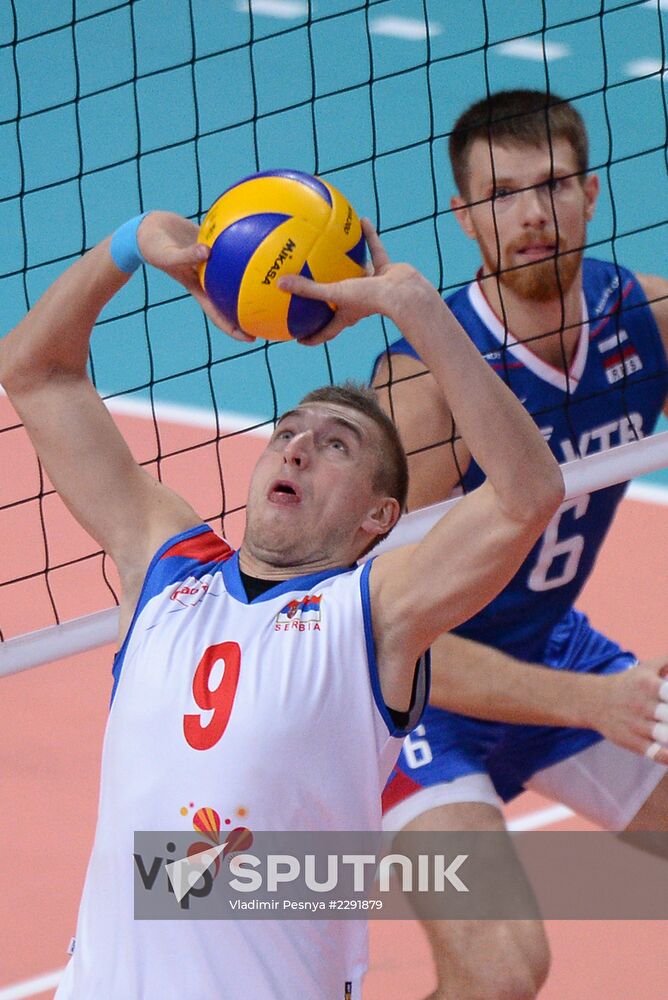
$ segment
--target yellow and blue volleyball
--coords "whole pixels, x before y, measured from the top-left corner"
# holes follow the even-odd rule
[[[201,226],[199,240],[211,248],[210,257],[200,266],[200,282],[212,301],[228,321],[250,335],[271,340],[299,339],[316,333],[330,321],[335,312],[327,303],[289,294],[276,286],[277,279],[284,274],[299,274],[319,282],[330,282],[365,275],[366,245],[358,216],[346,198],[326,180],[295,170],[274,170],[251,175],[227,189],[211,207]]]

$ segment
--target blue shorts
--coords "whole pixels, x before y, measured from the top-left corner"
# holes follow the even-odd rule
[[[407,739],[383,794],[384,813],[418,790],[475,774],[488,774],[499,797],[506,802],[523,792],[525,783],[537,772],[569,757],[602,739],[599,734],[590,730],[547,726],[532,726],[486,721],[428,706],[418,728]],[[542,663],[554,669],[600,674],[620,672],[633,665],[637,658],[592,628],[584,614],[572,609],[554,628],[546,646]]]

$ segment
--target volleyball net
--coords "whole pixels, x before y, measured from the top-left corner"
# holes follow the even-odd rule
[[[199,221],[223,188],[254,171],[288,166],[325,176],[376,222],[392,258],[411,261],[445,294],[469,281],[478,266],[477,250],[460,233],[449,205],[454,186],[447,156],[447,137],[460,111],[487,92],[514,86],[550,90],[571,101],[584,117],[591,139],[591,168],[602,176],[602,197],[588,236],[588,251],[645,273],[664,272],[668,194],[665,0],[608,2],[556,3],[504,5],[478,0],[460,6],[429,0],[223,0],[213,5],[194,0],[74,0],[43,5],[11,0],[0,13],[0,79],[5,97],[0,113],[0,219],[5,237],[0,246],[0,332],[12,328],[65,266],[134,214],[157,206]],[[243,531],[245,491],[251,467],[277,416],[315,386],[352,377],[367,381],[373,360],[397,334],[377,319],[368,320],[324,347],[305,351],[295,344],[241,345],[216,331],[184,292],[160,273],[141,270],[105,310],[93,334],[90,375],[141,464],[186,497],[212,526],[238,542]],[[113,566],[73,521],[55,494],[6,398],[0,395],[0,670],[8,673],[113,640],[118,587]],[[668,465],[666,438],[658,435],[575,463],[569,493],[588,491]],[[398,545],[423,522],[417,514],[403,522],[390,538]]]

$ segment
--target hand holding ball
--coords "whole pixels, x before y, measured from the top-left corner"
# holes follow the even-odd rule
[[[335,311],[326,303],[289,294],[277,287],[277,279],[284,274],[298,274],[324,283],[365,275],[366,246],[358,216],[345,197],[328,182],[308,174],[290,170],[278,170],[251,175],[226,190],[210,209],[200,229],[199,241],[210,246],[210,257],[200,266],[200,283],[214,304],[230,323],[252,336],[275,340],[299,339],[315,334],[330,322]]]

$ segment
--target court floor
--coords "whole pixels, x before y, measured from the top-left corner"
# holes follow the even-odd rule
[[[65,950],[74,931],[78,903],[95,822],[100,752],[110,690],[110,646],[2,680],[0,692],[0,850],[9,876],[3,889],[0,919],[0,1000],[52,996],[59,970],[66,964]],[[668,649],[668,620],[665,614],[668,507],[653,500],[625,499],[581,604],[596,624],[642,656],[656,655]],[[668,994],[668,960],[664,946],[665,928],[660,922],[551,922],[549,930],[555,966],[542,996],[547,1000],[664,1000]],[[365,987],[365,1000],[419,1000],[434,985],[429,952],[419,928],[410,924],[377,921],[372,927],[371,967]],[[583,829],[587,825],[533,795],[524,795],[508,813],[538,828]],[[139,456],[146,436],[146,421],[124,415],[116,418]],[[164,434],[184,435],[183,427],[161,425]],[[205,480],[200,477],[196,490],[207,500]],[[240,521],[228,529],[236,542],[241,528]],[[243,461],[251,462],[253,447],[246,445]]]

